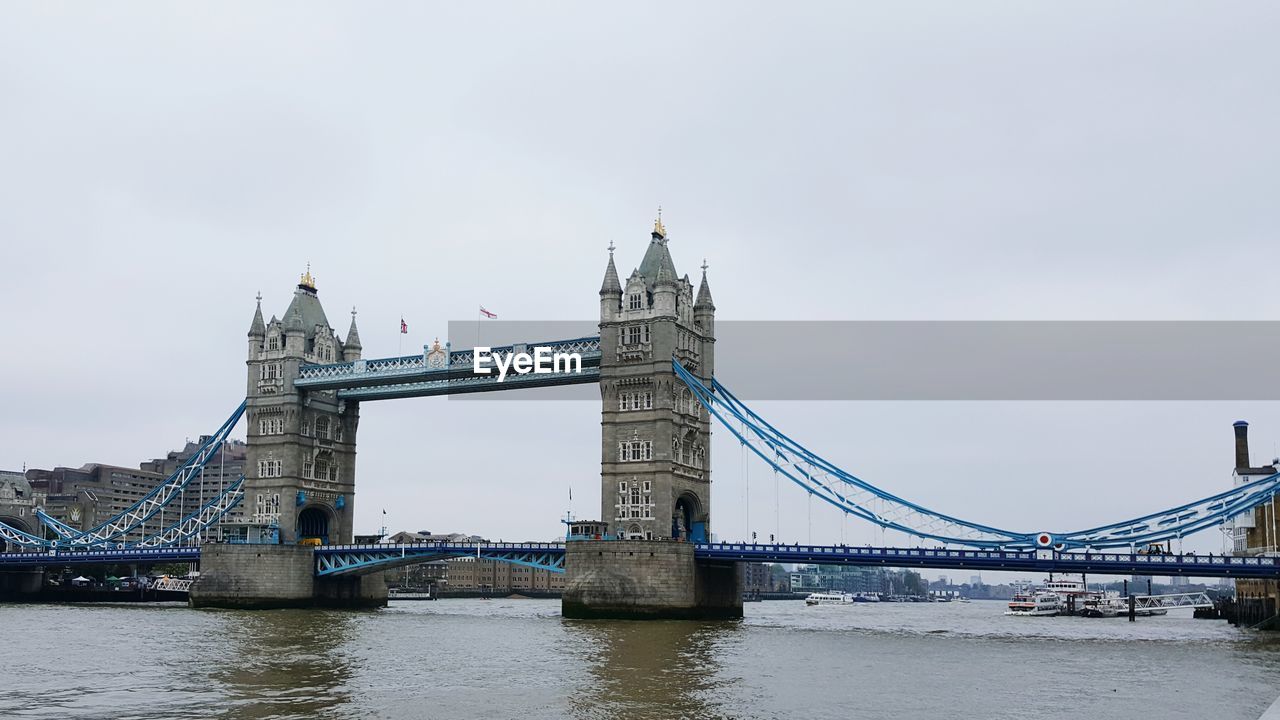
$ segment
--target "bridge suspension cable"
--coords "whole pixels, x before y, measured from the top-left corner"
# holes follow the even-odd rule
[[[243,500],[244,496],[243,486],[245,478],[242,474],[238,479],[232,482],[223,492],[211,499],[202,506],[161,531],[134,543],[124,543],[122,547],[129,548],[168,547],[179,545],[203,532],[217,523]]]
[[[209,436],[196,452],[163,482],[128,508],[92,529],[80,531],[48,515],[42,509],[37,509],[35,515],[58,538],[50,540],[21,532],[0,522],[0,537],[24,547],[63,548],[99,548],[119,546],[128,534],[141,527],[150,519],[183,494],[184,490],[222,447],[227,438],[244,414],[246,403],[242,402],[213,435]]]
[[[674,370],[708,412],[743,444],[773,468],[812,495],[848,514],[887,529],[897,530],[919,538],[983,548],[1006,548],[1057,547],[1062,549],[1124,547],[1166,540],[1212,527],[1268,501],[1280,487],[1280,473],[1189,503],[1137,518],[1084,530],[1063,533],[1010,531],[956,518],[900,498],[847,472],[801,445],[764,420],[714,378],[709,387],[673,359]]]

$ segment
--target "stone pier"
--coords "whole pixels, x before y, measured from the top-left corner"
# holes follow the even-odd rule
[[[44,573],[40,570],[7,570],[0,573],[0,599],[16,600],[37,595],[43,590]]]
[[[672,541],[631,540],[585,540],[567,542],[565,564],[568,575],[562,601],[562,615],[567,618],[592,619],[736,619],[742,617],[742,572],[736,563],[699,562],[695,560],[692,543]]]
[[[315,562],[313,547],[294,545],[208,544],[201,548],[201,578],[191,587],[189,603],[193,607],[256,609],[311,607],[364,608],[385,607],[387,600],[387,589],[381,573],[352,577],[317,578],[314,573]]]

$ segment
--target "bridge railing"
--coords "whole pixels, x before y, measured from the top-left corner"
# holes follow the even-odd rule
[[[1199,555],[1195,554],[1167,555],[1132,553],[1066,552],[1047,550],[1004,551],[1000,550],[971,550],[940,548],[893,548],[862,546],[829,546],[735,543],[697,543],[695,549],[711,552],[735,552],[778,555],[817,556],[828,555],[840,557],[858,556],[874,558],[929,558],[1039,560],[1067,560],[1157,565],[1200,565],[1211,566],[1280,567],[1280,558],[1269,556]]]
[[[48,551],[7,553],[0,554],[0,564],[12,564],[37,562],[51,564],[56,564],[61,561],[70,561],[89,562],[97,558],[106,563],[132,561],[183,559],[199,554],[199,547],[167,547],[165,548],[133,548],[100,550],[52,549]]]
[[[365,552],[394,552],[402,550],[430,550],[434,549],[455,550],[462,549],[479,550],[530,550],[545,551],[564,550],[565,544],[558,542],[453,542],[439,541],[437,542],[405,543],[392,544],[388,543],[329,545],[316,546],[316,553]]]
[[[365,384],[401,380],[415,380],[438,376],[456,377],[460,374],[470,374],[474,366],[474,348],[450,350],[448,360],[439,366],[431,366],[428,362],[428,353],[414,355],[325,364],[305,364],[300,367],[295,385],[302,387],[318,387],[341,386],[349,382],[358,380]],[[538,347],[548,347],[552,353],[577,353],[585,361],[601,357],[599,336],[540,342],[523,343],[494,347],[490,351],[494,357],[505,357],[515,352],[526,352]]]

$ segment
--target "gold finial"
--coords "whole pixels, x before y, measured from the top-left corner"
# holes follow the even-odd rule
[[[662,213],[661,206],[659,206],[653,232],[662,237],[666,237],[665,229],[662,222],[661,211]]]
[[[608,248],[607,248],[611,257],[612,257],[614,253],[615,247],[613,240],[611,238]]]
[[[705,276],[707,270],[709,266],[706,259],[704,257],[701,267],[702,271]]]
[[[314,279],[310,272],[310,264],[308,261],[306,271],[300,278],[299,287],[303,287],[315,291],[316,287]]]

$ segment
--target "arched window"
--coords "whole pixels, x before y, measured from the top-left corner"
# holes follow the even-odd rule
[[[315,478],[325,480],[329,479],[329,475],[331,466],[331,456],[328,452],[323,452],[318,454],[315,460]]]
[[[329,434],[330,422],[328,416],[318,416],[315,421],[315,437],[323,439],[329,439]]]

